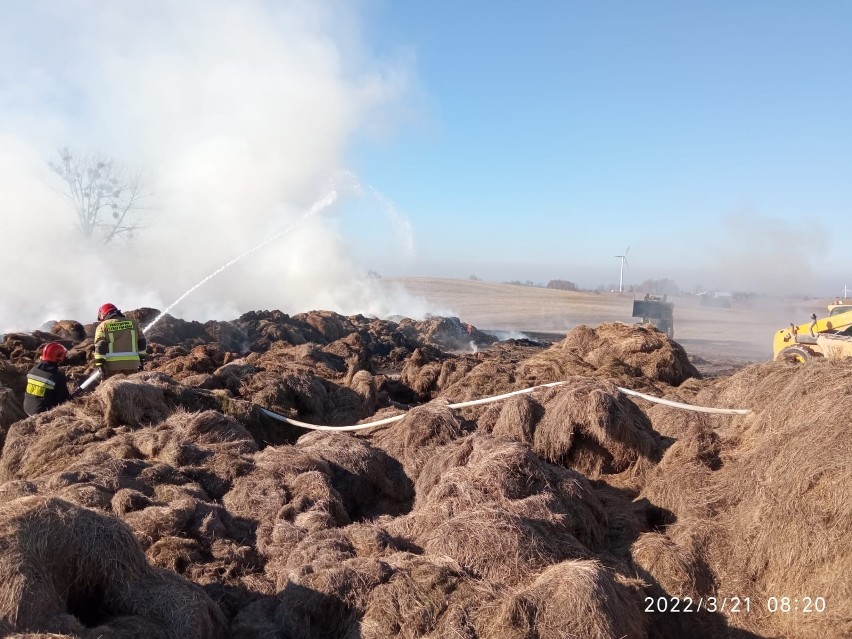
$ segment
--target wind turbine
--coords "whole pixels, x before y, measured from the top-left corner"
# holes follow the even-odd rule
[[[619,287],[620,294],[623,290],[623,273],[625,265],[627,265],[626,255],[629,251],[630,246],[628,245],[623,255],[616,255],[615,257],[621,260],[620,272]]]
[[[845,300],[847,297],[849,292],[852,292],[852,290],[850,290],[848,289],[846,284],[844,284],[844,288],[843,292],[844,298]]]

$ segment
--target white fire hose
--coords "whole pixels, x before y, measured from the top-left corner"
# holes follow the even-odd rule
[[[407,413],[366,423],[346,426],[336,426],[312,424],[288,418],[263,408],[259,408],[263,413],[272,418],[304,429],[324,431],[355,431],[395,422],[404,418]],[[621,387],[617,387],[620,392],[626,395],[638,397],[651,402],[689,411],[716,414],[723,414],[744,415],[749,413],[750,409],[736,409],[704,407],[677,402],[656,397]],[[567,383],[564,381],[559,381],[481,399],[453,404],[449,404],[448,408],[462,408],[500,401],[512,396],[529,393],[539,389],[558,386]]]

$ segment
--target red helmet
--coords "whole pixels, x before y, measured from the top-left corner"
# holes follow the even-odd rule
[[[98,313],[98,321],[104,321],[110,313],[115,313],[119,312],[118,308],[114,304],[110,303],[106,303],[99,308]]]
[[[67,350],[61,343],[55,342],[50,342],[45,345],[42,352],[41,359],[46,362],[61,363],[66,359]]]

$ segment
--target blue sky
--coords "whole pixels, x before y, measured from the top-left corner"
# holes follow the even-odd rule
[[[0,325],[39,323],[46,317],[84,317],[108,298],[120,305],[163,308],[227,261],[274,235],[282,238],[240,262],[183,301],[178,312],[197,319],[233,317],[249,309],[278,308],[290,312],[321,308],[345,312],[422,315],[421,301],[383,295],[366,271],[389,276],[477,277],[493,281],[566,279],[588,288],[618,284],[620,255],[629,247],[625,285],[667,277],[681,287],[834,297],[852,282],[849,265],[852,201],[852,2],[706,1],[306,0],[114,0],[0,0],[0,232],[18,239],[0,251],[0,273],[11,272],[48,245],[61,273],[46,262],[31,277],[41,282],[37,297],[25,278],[0,281]],[[83,240],[46,160],[67,144],[79,153],[101,152],[148,175],[153,198],[132,244],[107,247]],[[339,200],[292,230],[281,232],[320,199],[341,170],[353,172],[368,198],[339,183]]]
[[[364,13],[365,37],[374,50],[409,57],[417,80],[406,118],[393,136],[360,138],[349,156],[356,173],[391,198],[412,221],[419,260],[385,265],[391,271],[516,279],[567,278],[589,285],[617,281],[618,261],[613,257],[630,245],[628,279],[670,277],[686,288],[701,280],[706,286],[747,287],[756,271],[764,270],[802,287],[843,287],[848,268],[850,232],[842,222],[852,211],[852,37],[852,2],[457,2],[372,2]]]

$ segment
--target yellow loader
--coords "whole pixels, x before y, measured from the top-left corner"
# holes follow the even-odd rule
[[[796,325],[791,323],[790,327],[776,331],[773,341],[774,359],[783,359],[801,362],[817,357],[824,357],[835,359],[852,356],[852,301],[838,300],[828,306],[828,316],[819,318],[813,313],[810,323]]]

